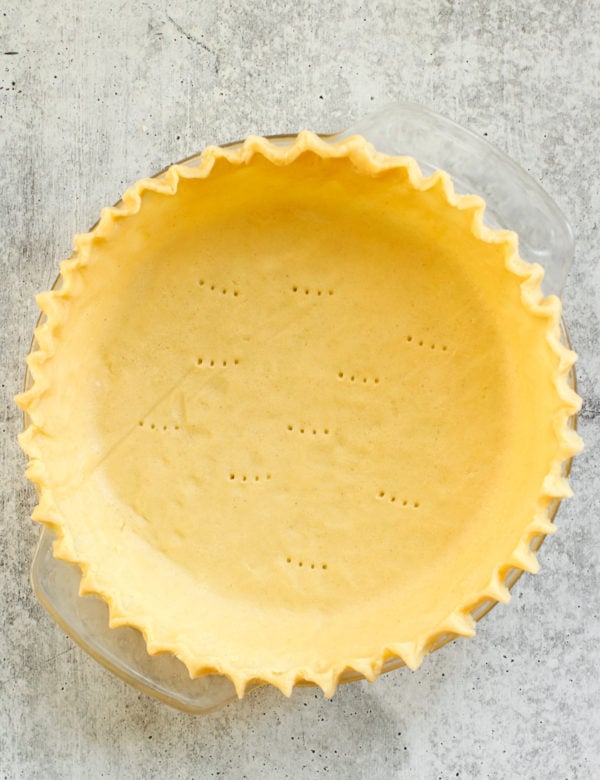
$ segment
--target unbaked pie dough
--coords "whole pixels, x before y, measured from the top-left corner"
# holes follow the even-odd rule
[[[82,593],[98,593],[110,604],[111,626],[132,625],[144,632],[149,652],[172,651],[194,676],[215,672],[230,676],[241,696],[249,680],[268,681],[288,694],[296,682],[314,681],[330,696],[346,668],[374,680],[387,657],[399,656],[413,669],[441,634],[472,635],[471,609],[484,599],[508,600],[503,576],[510,567],[535,570],[529,540],[554,530],[546,514],[552,499],[570,494],[560,467],[580,446],[566,422],[580,401],[565,381],[575,356],[559,342],[560,302],[540,295],[541,268],[518,259],[516,235],[483,227],[481,199],[455,196],[445,173],[423,179],[414,160],[379,155],[359,136],[333,144],[304,132],[288,147],[252,136],[237,150],[208,148],[197,167],[173,166],[162,179],[144,179],[128,191],[119,207],[106,209],[94,231],[77,238],[75,255],[61,266],[62,286],[38,297],[47,321],[36,332],[38,348],[28,359],[35,385],[18,399],[32,422],[21,438],[41,499],[33,516],[57,530],[56,556],[82,566]]]

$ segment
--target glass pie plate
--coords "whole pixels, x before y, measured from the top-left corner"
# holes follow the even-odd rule
[[[483,138],[436,113],[419,105],[395,104],[362,119],[346,130],[322,137],[331,141],[358,133],[362,135],[383,153],[409,155],[418,161],[425,175],[442,168],[450,174],[458,192],[480,194],[486,201],[486,224],[494,228],[507,228],[518,232],[520,253],[525,260],[539,263],[545,268],[544,293],[560,295],[573,258],[573,238],[570,226],[556,204],[522,168]],[[80,570],[77,566],[55,559],[52,554],[54,534],[43,527],[31,566],[31,581],[36,597],[67,634],[95,659],[134,687],[174,707],[196,714],[207,713],[237,699],[233,684],[226,678],[214,674],[192,680],[183,664],[172,655],[149,656],[142,635],[132,627],[108,628],[108,607],[99,597],[79,595]],[[497,603],[488,599],[479,603],[472,612],[475,621],[480,619]],[[512,568],[506,575],[506,586],[511,588],[523,572]],[[399,658],[390,658],[383,667],[386,672],[404,665]],[[275,143],[288,144],[294,136],[279,135],[270,137]],[[441,636],[433,650],[454,639],[453,635]],[[555,500],[549,510],[550,519],[554,519],[561,500]],[[356,673],[347,673],[341,682],[351,682],[362,678]],[[178,164],[197,165],[200,155],[194,155]],[[532,539],[531,548],[537,551],[543,540],[542,536]],[[562,321],[562,340],[570,347],[567,328]],[[572,368],[569,378],[570,385],[576,390],[576,374]],[[30,386],[31,376],[26,372],[26,389]],[[567,476],[571,465],[569,460],[563,468]],[[576,416],[569,423],[576,428]],[[160,171],[155,178],[164,176],[165,171]]]

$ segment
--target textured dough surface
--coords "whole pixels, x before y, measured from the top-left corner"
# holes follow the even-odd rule
[[[347,157],[327,159],[309,149],[284,166],[257,154],[243,164],[218,157],[208,177],[180,178],[176,194],[144,191],[139,213],[115,220],[107,237],[93,244],[67,307],[55,353],[44,368],[50,389],[42,401],[46,477],[76,560],[85,562],[87,577],[116,604],[114,621],[150,628],[150,650],[176,646],[193,673],[237,667],[248,678],[293,674],[294,679],[342,669],[352,659],[373,658],[385,644],[413,645],[441,630],[447,617],[483,592],[500,563],[509,561],[538,508],[543,484],[561,450],[554,424],[565,404],[553,382],[560,362],[547,336],[554,311],[524,307],[520,277],[506,268],[514,249],[513,239],[486,241],[471,229],[478,202],[449,207],[443,178],[416,190],[406,165],[388,163],[368,172]]]

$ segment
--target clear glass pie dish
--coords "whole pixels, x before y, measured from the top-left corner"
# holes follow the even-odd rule
[[[521,254],[525,260],[537,261],[547,269],[545,291],[559,294],[572,257],[572,238],[570,228],[555,204],[526,173],[483,139],[430,111],[414,106],[393,106],[341,133],[325,137],[334,139],[359,132],[379,150],[389,154],[407,154],[417,159],[426,174],[438,168],[446,170],[452,177],[459,192],[480,194],[487,202],[486,222],[490,227],[509,228],[519,233]],[[212,675],[191,680],[184,666],[173,656],[149,656],[142,635],[131,628],[109,629],[106,603],[95,597],[78,595],[79,568],[52,558],[50,532],[44,529],[32,566],[32,583],[37,597],[59,624],[91,655],[128,682],[170,704],[192,712],[206,712],[235,698],[234,686],[225,678]],[[480,619],[496,602],[486,599],[477,603],[472,612],[474,619]],[[506,586],[511,587],[522,572],[510,568],[505,577]],[[388,671],[403,664],[399,658],[390,658],[383,669]],[[437,649],[455,635],[441,635],[432,649]],[[292,136],[278,136],[270,140],[283,145],[290,142]],[[199,162],[196,154],[181,164],[193,166]],[[343,676],[344,683],[358,679],[360,675],[354,673]],[[543,537],[535,537],[530,544],[537,550]],[[558,499],[550,508],[549,513],[552,518],[558,508]],[[576,378],[571,371],[570,384],[574,388]],[[568,345],[568,336],[563,325],[563,339]],[[155,178],[164,176],[163,170]]]

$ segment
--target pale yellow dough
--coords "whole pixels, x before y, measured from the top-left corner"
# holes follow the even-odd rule
[[[558,344],[559,301],[539,295],[540,271],[517,258],[515,235],[483,229],[479,199],[455,197],[444,174],[423,181],[412,160],[379,156],[359,137],[332,146],[305,132],[291,149],[280,149],[261,139],[249,139],[240,151],[208,149],[199,168],[174,167],[161,182],[146,180],[129,191],[120,210],[106,210],[96,230],[78,239],[76,255],[63,266],[63,290],[39,297],[49,322],[36,333],[41,350],[30,359],[36,385],[20,399],[33,421],[23,440],[42,499],[35,516],[59,530],[58,555],[83,565],[83,591],[99,592],[110,603],[112,625],[131,624],[146,632],[149,651],[174,651],[195,675],[217,670],[232,677],[240,692],[251,678],[269,681],[288,693],[296,681],[312,680],[331,693],[346,666],[373,678],[391,654],[415,667],[439,634],[472,634],[469,610],[484,598],[506,599],[503,577],[508,567],[535,568],[527,543],[533,535],[552,532],[545,511],[552,498],[569,492],[559,467],[580,445],[565,423],[579,403],[564,381],[574,356]]]

